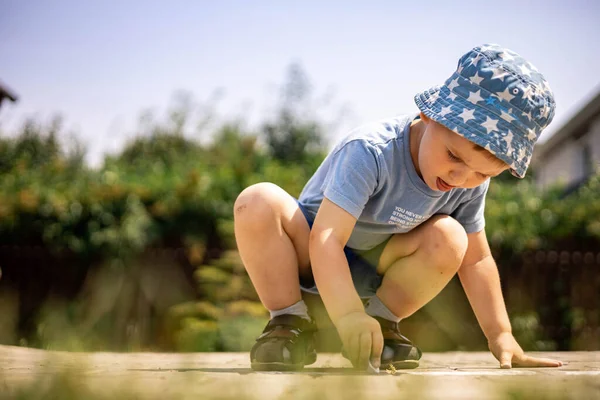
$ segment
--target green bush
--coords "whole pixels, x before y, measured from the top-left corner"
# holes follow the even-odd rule
[[[547,249],[566,240],[578,241],[593,240],[600,241],[600,204],[597,200],[600,196],[600,175],[595,175],[575,192],[566,197],[560,185],[543,192],[530,180],[526,180],[511,182],[492,182],[486,201],[486,228],[492,248],[508,249],[516,254],[524,250]]]
[[[181,329],[176,333],[175,337],[177,349],[184,352],[212,352],[218,349],[219,331],[219,324],[214,321],[200,320],[193,318],[185,318],[182,322]]]
[[[266,316],[259,318],[249,315],[236,315],[221,320],[219,324],[219,331],[223,349],[230,352],[249,351],[256,341],[256,337],[261,333],[268,320]]]

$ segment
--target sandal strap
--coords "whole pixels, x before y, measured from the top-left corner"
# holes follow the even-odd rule
[[[281,338],[292,340],[296,339],[301,333],[306,332],[316,331],[316,328],[313,322],[295,315],[286,314],[275,317],[269,321],[262,333],[257,339],[257,341],[266,339]]]
[[[380,323],[381,329],[382,327],[382,332],[384,339],[388,339],[398,341],[405,344],[412,345],[411,341],[403,335],[401,333],[399,327],[399,323],[382,318],[378,317],[373,317]]]

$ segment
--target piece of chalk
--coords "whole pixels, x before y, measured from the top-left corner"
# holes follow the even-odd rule
[[[367,372],[373,374],[379,374],[380,370],[381,369],[377,368],[373,367],[373,366],[369,360],[367,371]]]

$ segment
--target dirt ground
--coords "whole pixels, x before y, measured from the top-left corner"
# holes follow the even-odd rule
[[[566,398],[587,399],[600,398],[600,352],[536,353],[542,356],[552,357],[567,361],[568,365],[558,368],[518,369],[502,370],[490,353],[471,352],[425,353],[420,368],[394,373],[382,372],[378,375],[369,375],[352,371],[349,362],[337,354],[320,354],[315,364],[295,373],[264,372],[258,373],[250,370],[248,353],[193,353],[183,354],[161,353],[78,353],[56,352],[0,345],[0,399],[173,399],[302,399],[405,399],[455,398],[484,399],[560,399]]]

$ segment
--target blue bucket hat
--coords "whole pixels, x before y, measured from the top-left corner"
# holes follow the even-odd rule
[[[533,148],[543,129],[552,121],[555,111],[555,103],[553,93],[543,75],[530,63],[513,51],[493,44],[487,44],[474,48],[460,58],[457,69],[443,85],[432,88],[415,96],[415,101],[419,109],[428,117],[487,150],[510,166],[512,174],[520,178],[524,177],[532,156]]]

